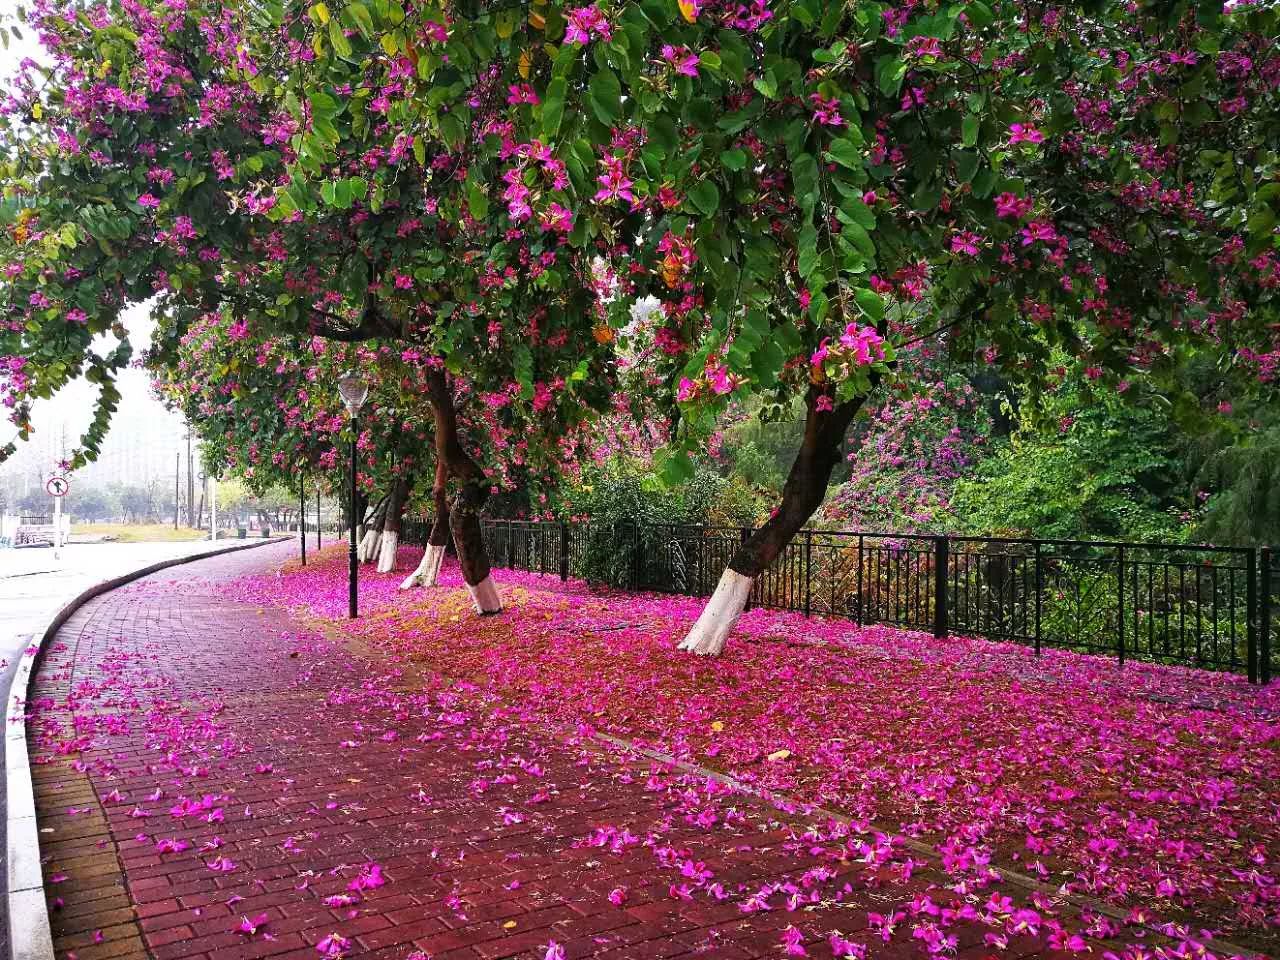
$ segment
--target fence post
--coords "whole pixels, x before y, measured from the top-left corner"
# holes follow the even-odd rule
[[[1271,581],[1273,560],[1271,547],[1264,547],[1261,551],[1260,561],[1261,565],[1261,604],[1260,625],[1261,638],[1260,649],[1260,681],[1264,686],[1271,681],[1271,643],[1273,587]]]
[[[860,533],[858,537],[856,582],[857,596],[857,622],[859,626],[866,624],[866,603],[864,591],[864,578],[863,574],[864,558],[864,536]],[[832,613],[835,612],[834,582],[831,595]]]
[[[1041,652],[1041,629],[1043,582],[1043,573],[1040,542],[1036,540],[1034,546],[1035,598],[1035,617],[1033,642],[1035,655],[1039,656]]]
[[[749,593],[744,607],[744,611],[752,609],[752,602],[751,597],[756,591],[759,580],[758,577],[756,583],[753,583],[752,587]],[[742,527],[740,530],[740,544],[745,544],[749,537],[751,532],[750,528]],[[761,576],[765,575],[765,571],[761,571]]]
[[[559,571],[562,582],[567,580],[569,573],[569,525],[567,521],[562,520],[560,524],[560,558]]]
[[[804,615],[807,618],[811,616],[811,590],[812,530],[806,530],[805,555],[804,568],[805,572]]]
[[[1259,679],[1258,664],[1257,631],[1258,608],[1256,554],[1251,548],[1247,553],[1246,568],[1247,583],[1246,592],[1246,607],[1247,669],[1249,683],[1257,683]]]
[[[1124,592],[1125,588],[1124,567],[1124,547],[1120,545],[1117,549],[1118,621],[1118,653],[1119,665],[1123,666],[1125,658],[1125,609]]]
[[[934,561],[934,599],[935,603],[933,629],[934,638],[944,638],[948,635],[949,621],[947,578],[949,563],[949,539],[945,536],[939,536],[935,538]]]

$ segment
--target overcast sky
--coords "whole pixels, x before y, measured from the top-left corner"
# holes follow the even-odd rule
[[[181,427],[181,419],[169,412],[152,396],[147,373],[139,370],[128,370],[119,377],[118,384],[122,397],[117,417],[123,427],[127,422],[129,430],[152,430],[164,437],[176,436]],[[86,381],[75,382],[52,400],[37,403],[34,410],[34,421],[37,433],[45,440],[52,436],[61,436],[64,428],[70,445],[89,424],[96,392]],[[44,59],[43,52],[30,30],[22,29],[23,37],[17,41],[10,35],[8,49],[0,49],[0,83],[15,75],[23,58]],[[125,311],[124,320],[137,355],[147,346],[153,325],[146,305],[137,305]],[[25,453],[21,444],[16,459],[28,466],[34,455],[44,460],[48,442],[33,441]],[[103,457],[120,455],[123,438],[120,430],[113,430],[104,443]],[[0,445],[9,440],[13,428],[6,422],[0,420]],[[52,469],[53,464],[41,465],[41,469]],[[0,0],[5,7],[12,0]]]

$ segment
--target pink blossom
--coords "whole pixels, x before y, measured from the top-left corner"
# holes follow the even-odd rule
[[[697,77],[699,57],[685,46],[678,47],[667,44],[662,47],[661,54],[664,60],[679,74],[691,77]]]
[[[330,933],[316,944],[316,951],[323,956],[333,958],[340,957],[351,945],[351,940],[337,933]]]
[[[568,43],[588,44],[594,36],[607,41],[612,38],[612,27],[597,6],[591,5],[574,9],[568,12],[564,41]]]
[[[838,99],[825,97],[818,93],[812,93],[809,98],[814,110],[813,117],[815,122],[821,125],[836,127],[842,127],[847,124],[840,112],[840,105]]]
[[[243,916],[239,926],[238,931],[252,937],[269,922],[269,914],[263,913],[251,919],[247,916]]]
[[[1022,198],[1010,192],[1005,192],[998,195],[995,199],[996,212],[998,217],[1020,219],[1028,215],[1031,211],[1033,204],[1030,198]]]
[[[979,246],[981,239],[978,234],[968,231],[959,231],[950,238],[950,252],[962,254],[975,258],[979,252]]]
[[[600,161],[605,171],[596,179],[602,188],[592,198],[597,202],[605,202],[615,199],[620,199],[630,202],[635,199],[630,189],[633,185],[633,181],[626,178],[622,160],[616,157],[609,156]]]
[[[1043,133],[1033,126],[1016,123],[1010,126],[1010,144],[1028,143],[1033,144],[1041,144],[1045,138]]]

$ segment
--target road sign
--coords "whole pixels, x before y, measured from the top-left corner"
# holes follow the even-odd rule
[[[46,483],[46,490],[51,495],[59,498],[65,496],[69,491],[70,484],[67,478],[59,476],[52,476]]]

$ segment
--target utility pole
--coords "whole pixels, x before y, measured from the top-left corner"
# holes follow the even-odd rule
[[[179,526],[180,488],[181,466],[181,451],[175,451],[175,493],[174,516],[174,529],[177,530]]]
[[[192,437],[189,427],[186,434],[187,452],[187,519],[189,528],[194,528],[196,524],[193,511],[195,506],[194,491],[194,476],[191,443]]]

